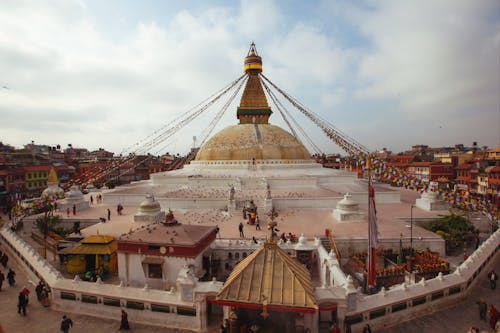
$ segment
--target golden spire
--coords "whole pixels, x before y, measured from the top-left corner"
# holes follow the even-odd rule
[[[259,75],[262,71],[262,59],[258,54],[254,43],[252,43],[249,50],[248,54],[245,58],[244,63],[244,72],[248,75],[248,79],[240,101],[240,105],[237,109],[237,117],[240,121],[240,124],[267,124],[269,117],[272,113],[268,104],[260,79]]]
[[[59,184],[59,180],[58,179],[57,174],[54,168],[52,167],[49,172],[47,183],[48,186],[53,185],[57,185]]]

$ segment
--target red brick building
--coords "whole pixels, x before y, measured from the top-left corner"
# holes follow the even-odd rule
[[[465,163],[457,166],[456,170],[457,174],[455,181],[456,185],[462,185],[462,189],[466,187],[468,189],[470,188],[471,180],[472,180],[471,175],[471,171],[473,167],[473,163]]]
[[[492,167],[487,169],[488,181],[488,195],[492,201],[496,202],[497,207],[500,207],[500,166],[494,166]]]

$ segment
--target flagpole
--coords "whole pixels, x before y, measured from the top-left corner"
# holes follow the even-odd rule
[[[367,288],[369,292],[374,286],[374,274],[373,270],[374,264],[373,260],[375,259],[373,253],[372,226],[372,211],[371,207],[372,203],[371,193],[372,189],[371,180],[371,160],[369,156],[367,156],[366,165],[367,170],[368,174],[368,240],[367,263],[368,261],[367,270]]]

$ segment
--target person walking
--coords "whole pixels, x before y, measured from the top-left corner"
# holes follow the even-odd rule
[[[0,260],[3,267],[6,268],[7,268],[7,264],[9,259],[8,255],[5,253],[4,252]]]
[[[368,324],[367,323],[363,329],[362,333],[370,333],[372,332],[371,329],[370,325]]]
[[[65,315],[63,315],[62,320],[60,326],[60,328],[61,332],[66,333],[68,333],[70,328],[73,326],[73,323],[71,319]]]
[[[76,206],[74,203],[73,208],[73,215],[76,215]]]
[[[260,220],[258,214],[255,219],[255,223],[256,225],[255,229],[257,230],[261,230],[260,224]]]
[[[24,296],[25,298],[25,302],[27,306],[29,302],[29,296],[30,292],[28,288],[25,286],[24,286],[21,292]]]
[[[11,269],[13,268],[9,268],[9,272],[7,274],[7,278],[8,282],[11,287],[15,284],[15,277],[16,273]]]
[[[111,212],[109,208],[107,208],[107,220],[110,221],[111,216]]]
[[[239,229],[239,234],[241,238],[244,238],[243,225],[243,224],[244,223],[240,222],[238,227]]]
[[[488,278],[490,282],[490,286],[492,290],[495,290],[496,288],[496,281],[498,280],[498,276],[494,270],[493,270],[488,273]]]
[[[119,330],[128,330],[130,329],[128,321],[128,316],[126,311],[122,309],[121,312],[121,321]]]
[[[45,285],[44,281],[42,280],[41,279],[35,289],[35,291],[37,296],[37,300],[40,301],[41,301],[42,290],[44,289]]]
[[[18,313],[21,314],[21,311],[23,315],[26,316],[26,311],[27,299],[22,291],[21,291],[18,296]]]
[[[3,282],[5,278],[4,274],[0,271],[0,292],[2,288]]]
[[[90,195],[90,204],[93,205],[94,200],[92,195]]]
[[[70,216],[70,209],[68,206],[66,211],[67,215],[67,218],[71,217]]]
[[[487,304],[484,299],[485,298],[481,298],[480,300],[475,303],[478,304],[478,308],[479,312],[480,320],[482,320],[486,321],[487,308]]]
[[[489,319],[490,317],[489,323],[490,327],[495,330],[495,327],[500,318],[500,314],[496,308],[492,305],[490,305],[489,312]]]

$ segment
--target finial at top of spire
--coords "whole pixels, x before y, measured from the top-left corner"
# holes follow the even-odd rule
[[[250,46],[249,53],[248,51],[248,56],[258,56],[258,55],[255,44],[253,41]]]
[[[254,74],[258,74],[258,73],[262,72],[262,58],[258,55],[255,44],[256,43],[252,42],[247,56],[245,57],[244,66],[244,71],[245,73]]]

